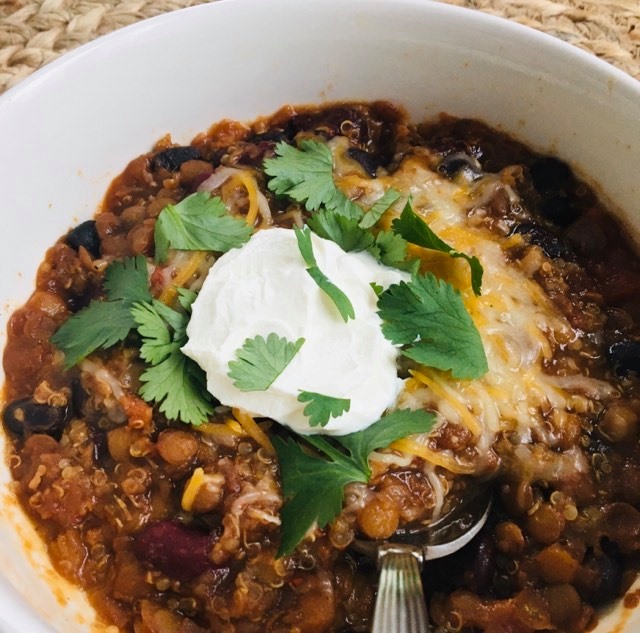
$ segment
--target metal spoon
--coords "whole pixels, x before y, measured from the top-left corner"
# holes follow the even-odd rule
[[[377,559],[380,574],[378,591],[375,608],[372,633],[428,633],[429,625],[420,572],[424,562],[450,555],[459,550],[476,536],[487,520],[492,504],[491,491],[484,490],[472,497],[462,500],[452,510],[433,523],[415,529],[407,528],[397,531],[390,541],[375,541],[357,540],[353,545],[355,549]]]

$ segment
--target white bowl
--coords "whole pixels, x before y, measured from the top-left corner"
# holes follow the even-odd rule
[[[0,154],[3,228],[0,234],[2,273],[0,280],[0,349],[4,345],[7,317],[31,292],[36,268],[48,246],[72,225],[94,214],[110,181],[132,157],[149,150],[153,142],[169,131],[176,141],[185,142],[222,117],[250,120],[288,103],[299,104],[348,99],[388,99],[404,105],[416,121],[442,112],[479,118],[510,133],[541,151],[556,153],[597,184],[633,232],[640,233],[637,166],[640,162],[640,84],[596,58],[546,35],[494,17],[424,0],[242,0],[203,5],[145,21],[84,46],[34,74],[0,99]],[[8,489],[9,475],[4,462],[0,467],[3,508],[0,519],[0,629],[5,633],[83,632],[92,630],[92,613],[81,593],[56,577],[33,530],[17,508]],[[603,620],[597,630],[630,633],[640,627],[640,613],[618,607]]]

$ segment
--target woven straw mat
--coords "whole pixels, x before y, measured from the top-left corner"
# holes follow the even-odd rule
[[[0,93],[14,85],[40,67],[64,53],[99,36],[148,17],[201,3],[203,0],[125,0],[121,2],[109,0],[0,0]],[[640,80],[640,0],[443,0],[449,3],[471,8],[507,18],[551,34],[597,55]]]

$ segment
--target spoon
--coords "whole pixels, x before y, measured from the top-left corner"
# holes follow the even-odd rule
[[[485,524],[492,505],[492,493],[487,489],[471,497],[463,499],[448,513],[429,525],[416,528],[407,527],[397,531],[389,541],[374,541],[358,540],[352,545],[355,549],[377,560],[380,571],[379,585],[374,614],[372,633],[428,633],[429,625],[420,572],[424,562],[453,554],[473,539]]]

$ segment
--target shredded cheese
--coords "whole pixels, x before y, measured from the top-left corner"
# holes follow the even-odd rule
[[[239,184],[246,190],[249,203],[249,208],[246,215],[246,221],[248,225],[253,226],[257,218],[259,210],[258,201],[258,188],[254,177],[246,170],[239,170],[233,174],[229,181],[229,185],[233,187]]]
[[[473,474],[476,466],[460,464],[449,451],[434,451],[417,440],[410,438],[403,438],[392,443],[390,447],[403,453],[417,456],[432,464],[439,466],[451,472],[458,474]]]
[[[185,486],[181,502],[182,509],[186,512],[191,512],[194,503],[199,490],[205,481],[204,469],[200,467],[195,469],[191,477]]]
[[[399,214],[407,197],[411,196],[413,209],[440,237],[454,248],[479,258],[484,270],[482,294],[476,297],[470,288],[468,264],[463,260],[411,246],[410,254],[420,256],[422,272],[430,271],[459,288],[464,302],[481,335],[489,364],[489,373],[476,381],[458,381],[446,372],[423,368],[413,370],[396,404],[398,408],[424,408],[436,412],[440,420],[467,428],[474,435],[477,454],[474,465],[461,465],[450,451],[433,452],[419,436],[394,442],[393,448],[455,473],[466,474],[481,472],[497,433],[510,432],[515,441],[526,443],[549,434],[549,418],[560,420],[578,410],[597,406],[597,399],[608,393],[606,387],[578,376],[559,377],[548,375],[544,365],[552,360],[560,345],[570,344],[580,336],[532,277],[544,261],[543,253],[515,262],[508,259],[508,250],[523,243],[522,235],[500,236],[477,222],[469,222],[470,211],[485,206],[501,188],[514,203],[518,196],[500,174],[486,176],[476,183],[461,179],[451,180],[431,170],[432,157],[425,152],[406,156],[395,172],[372,179],[365,177],[344,158],[344,148],[335,139],[331,144],[339,183],[345,194],[365,206],[373,205],[387,188],[394,187],[404,198],[381,218],[380,227],[386,229]]]
[[[206,260],[207,253],[203,251],[194,251],[189,257],[187,261],[176,269],[176,274],[171,284],[164,288],[158,299],[162,302],[168,305],[173,302],[177,294],[178,289],[184,286],[194,275]]]
[[[247,435],[253,439],[266,450],[273,454],[276,452],[271,442],[268,437],[249,414],[241,409],[235,408],[232,411],[235,418]]]

